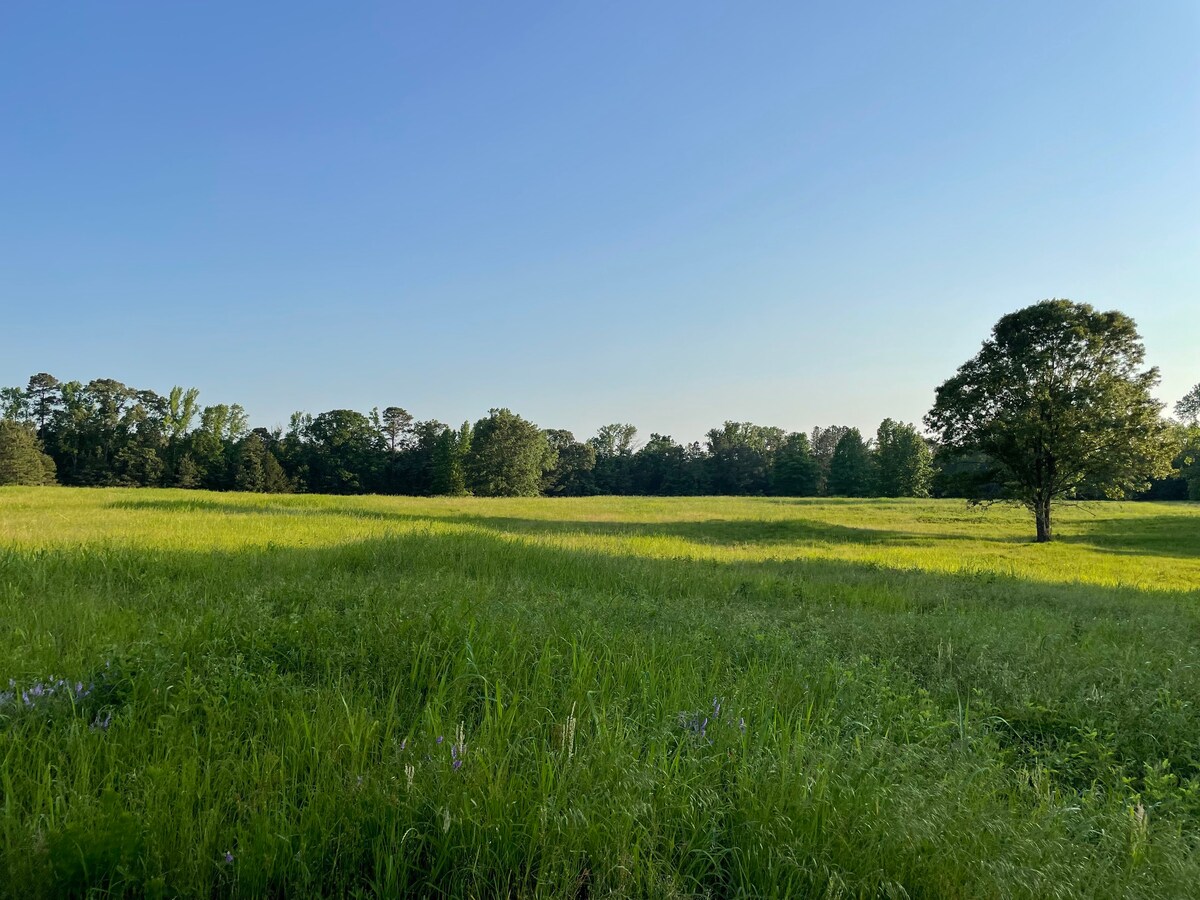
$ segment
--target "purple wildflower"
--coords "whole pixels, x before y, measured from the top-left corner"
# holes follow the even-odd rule
[[[227,850],[224,855],[224,859],[225,863],[231,865],[234,861],[234,857],[233,853],[229,850]]]
[[[444,736],[438,736],[436,740],[436,744],[440,746],[444,741]]]

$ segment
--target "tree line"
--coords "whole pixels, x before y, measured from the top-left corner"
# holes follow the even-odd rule
[[[879,497],[986,496],[990,469],[985,455],[947,452],[910,425],[887,418],[870,438],[849,426],[815,427],[810,434],[731,420],[708,432],[703,442],[682,443],[656,432],[641,442],[633,424],[607,424],[585,441],[562,429],[543,429],[507,409],[494,409],[477,421],[454,428],[436,420],[418,421],[398,405],[366,413],[340,408],[315,415],[294,413],[287,429],[252,428],[240,404],[200,405],[198,389],[174,387],[164,395],[109,379],[61,382],[46,372],[31,376],[26,386],[0,389],[0,483],[187,488],[280,493],[518,496],[671,495],[737,495]],[[1179,424],[1177,469],[1143,495],[1159,499],[1182,499],[1200,491],[1200,467],[1188,465],[1198,445],[1194,428]]]
[[[245,410],[237,404],[200,405],[198,389],[175,387],[164,395],[109,379],[61,382],[47,372],[33,375],[24,387],[0,388],[0,483],[167,487],[283,493],[523,496],[654,495],[737,495],[875,497],[957,496],[978,500],[1018,500],[1035,512],[1039,540],[1051,539],[1051,501],[1066,498],[1200,499],[1200,384],[1176,405],[1177,420],[1167,420],[1150,392],[1158,381],[1157,369],[1141,370],[1145,350],[1131,318],[1064,300],[1046,300],[1001,318],[979,353],[939,388],[926,422],[931,438],[909,424],[887,418],[870,438],[848,426],[817,427],[809,434],[733,420],[709,431],[704,441],[684,444],[656,432],[641,442],[633,424],[611,423],[583,441],[567,430],[542,428],[507,409],[492,409],[483,419],[455,428],[435,420],[417,421],[403,407],[293,414],[287,429],[251,428]]]
[[[362,412],[340,408],[315,415],[295,413],[286,429],[252,428],[240,404],[200,405],[198,389],[175,387],[164,395],[109,379],[64,382],[40,372],[23,387],[0,388],[0,483],[193,488],[227,491],[506,496],[671,495],[882,496],[923,498],[939,488],[932,445],[911,425],[887,419],[870,440],[850,426],[817,427],[809,434],[733,420],[709,431],[705,441],[684,444],[658,432],[639,442],[636,426],[622,423],[607,424],[585,441],[562,429],[543,429],[508,409],[494,409],[477,421],[454,428],[436,420],[418,421],[398,405]]]

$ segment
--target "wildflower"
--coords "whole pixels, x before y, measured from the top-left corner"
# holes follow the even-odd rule
[[[743,734],[747,730],[744,717],[739,719],[739,729]]]
[[[407,737],[400,742],[399,749],[402,753],[406,750],[407,744]]]
[[[227,865],[231,865],[234,861],[234,857],[233,853],[229,850],[227,850],[224,855],[224,860]]]
[[[443,742],[444,740],[444,736],[439,735],[436,740],[436,744],[440,746]]]

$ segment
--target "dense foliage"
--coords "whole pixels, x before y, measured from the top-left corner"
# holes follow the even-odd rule
[[[707,433],[705,441],[682,444],[658,432],[642,443],[632,423],[609,423],[585,441],[566,430],[541,428],[507,409],[494,409],[478,421],[452,428],[436,420],[419,421],[399,405],[363,412],[345,409],[294,414],[287,429],[253,428],[239,404],[200,405],[198,389],[174,387],[165,396],[111,379],[62,382],[46,372],[32,376],[25,387],[0,388],[0,483],[199,488],[274,493],[531,496],[641,495],[645,496],[720,495],[892,497],[956,496],[982,499],[1017,498],[1038,510],[1039,534],[1050,535],[1050,499],[1131,496],[1143,499],[1200,499],[1200,384],[1175,407],[1181,422],[1166,423],[1149,392],[1157,377],[1155,370],[1136,371],[1144,353],[1132,321],[1119,313],[1097,313],[1087,305],[1047,301],[1003,318],[979,355],[942,386],[927,421],[940,438],[936,444],[910,424],[885,419],[872,440],[848,426],[816,427],[810,435],[731,420]]]
[[[37,438],[32,429],[20,423],[0,419],[0,485],[21,485],[34,486],[55,483],[55,467],[52,459],[40,450]]]
[[[648,495],[763,495],[928,496],[933,474],[930,447],[912,426],[885,420],[876,442],[866,442],[857,430],[838,426],[814,429],[812,436],[733,420],[709,431],[705,443],[682,444],[657,432],[639,445],[637,428],[624,422],[607,425],[583,442],[564,429],[543,429],[507,409],[494,409],[478,421],[454,429],[436,420],[418,421],[398,405],[364,413],[340,408],[315,415],[295,413],[286,431],[251,427],[240,405],[200,406],[198,390],[175,387],[165,396],[108,379],[62,383],[47,373],[33,376],[26,387],[0,391],[0,413],[27,445],[22,454],[45,452],[65,485],[171,487],[282,493],[526,496]]]
[[[994,477],[1004,496],[1021,501],[1034,512],[1038,541],[1052,539],[1051,504],[1055,499],[1085,495],[1120,497],[1149,487],[1151,479],[1169,474],[1172,451],[1167,425],[1161,417],[1162,405],[1150,393],[1159,381],[1157,369],[1141,369],[1146,354],[1133,320],[1118,311],[1100,312],[1089,305],[1063,300],[1047,300],[1002,317],[977,355],[961,366],[957,374],[938,388],[935,404],[925,421],[947,447],[965,453],[982,453],[993,463]]]

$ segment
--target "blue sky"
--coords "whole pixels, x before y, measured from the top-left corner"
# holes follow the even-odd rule
[[[939,383],[975,351],[999,315],[1049,296],[1067,297],[1134,315],[1163,378],[1161,398],[1172,403],[1200,378],[1200,14],[1196,3],[476,3],[7,3],[0,6],[0,384],[19,384],[37,370],[83,380],[102,376],[165,391],[174,383],[199,386],[203,402],[242,402],[256,424],[285,423],[290,411],[400,404],[418,416],[457,423],[499,405],[584,437],[611,420],[692,440],[727,418],[801,429],[837,422],[873,429],[884,416],[918,421]]]

